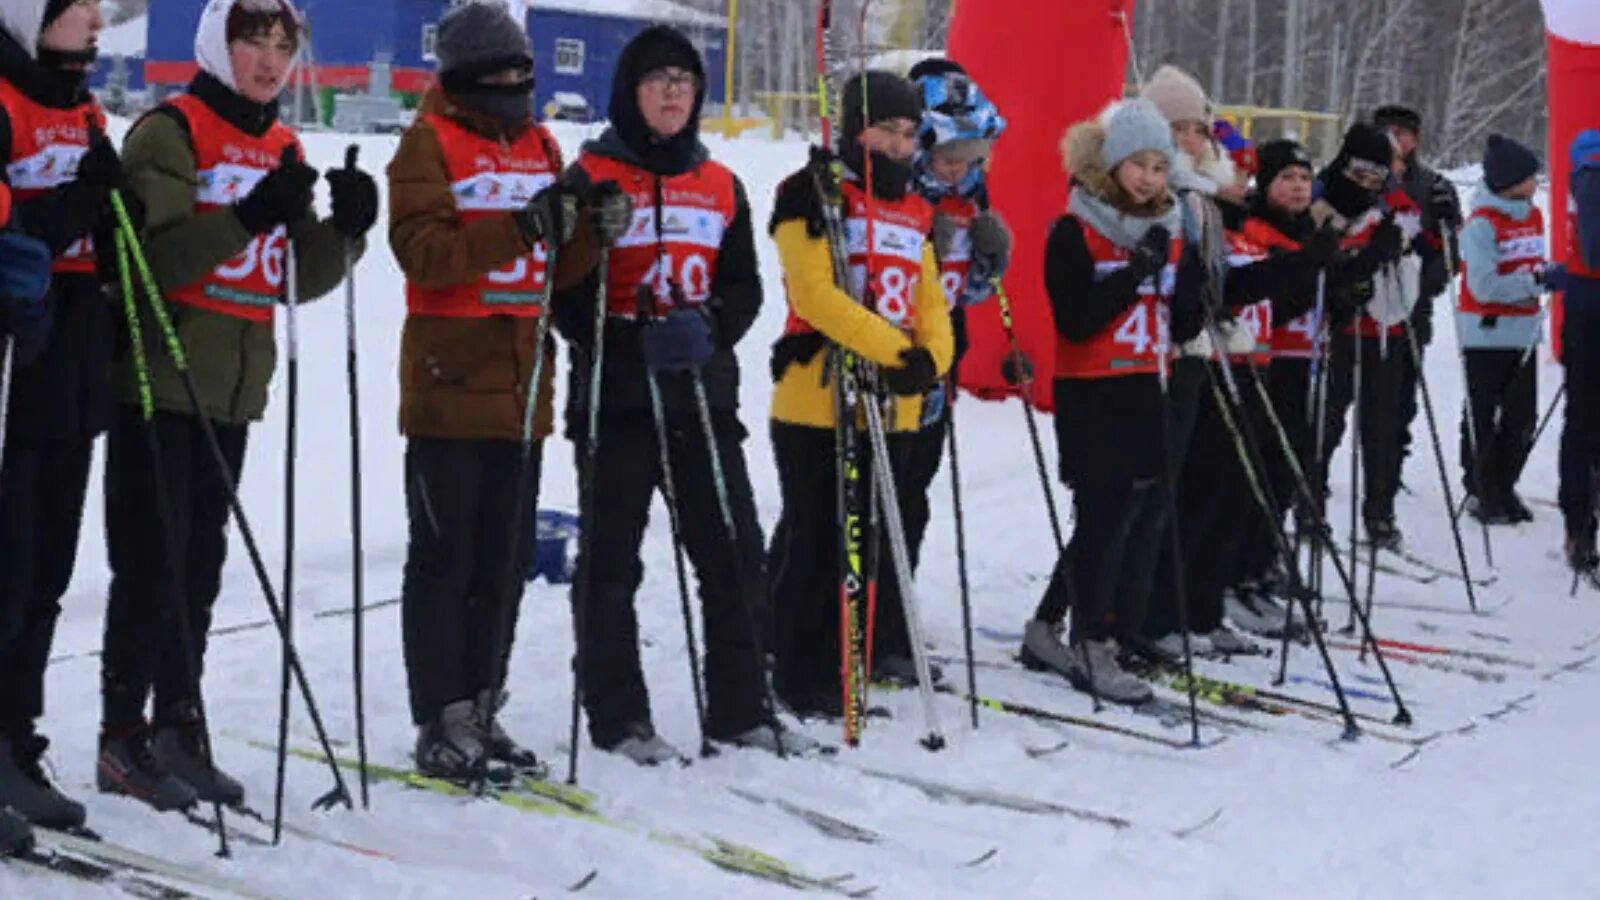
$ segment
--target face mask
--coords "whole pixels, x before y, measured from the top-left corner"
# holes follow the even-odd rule
[[[530,78],[518,83],[507,85],[489,85],[474,83],[468,89],[455,92],[455,99],[461,104],[489,115],[508,128],[532,117],[532,93],[534,81]]]

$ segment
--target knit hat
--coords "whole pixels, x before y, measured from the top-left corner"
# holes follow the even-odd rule
[[[1313,163],[1308,153],[1297,141],[1282,139],[1261,144],[1257,149],[1259,168],[1257,175],[1257,185],[1264,193],[1284,170],[1293,167],[1304,168],[1309,175],[1314,173]]]
[[[1422,121],[1421,116],[1415,109],[1396,104],[1382,106],[1375,110],[1372,117],[1374,125],[1379,128],[1384,128],[1392,126],[1401,128],[1420,135],[1422,128]]]
[[[1219,118],[1213,123],[1212,134],[1217,143],[1228,153],[1236,171],[1254,175],[1258,171],[1260,164],[1258,150],[1254,141],[1243,136],[1231,122]]]
[[[1111,171],[1134,154],[1147,150],[1159,152],[1170,159],[1176,150],[1168,120],[1153,103],[1140,99],[1121,103],[1105,123],[1106,135],[1101,151],[1106,170]]]
[[[41,24],[41,31],[49,26],[75,2],[75,0],[47,0]]]
[[[1388,169],[1392,164],[1396,148],[1387,133],[1374,126],[1355,122],[1346,132],[1339,153],[1340,159],[1346,163],[1353,159],[1369,162]]]
[[[504,3],[497,0],[473,0],[448,10],[438,23],[435,49],[441,73],[456,73],[473,78],[508,68],[520,67],[532,69],[532,49],[523,24],[515,20]]]
[[[942,57],[930,57],[920,61],[914,65],[906,75],[907,79],[915,82],[925,77],[952,74],[967,75],[966,70],[958,62]]]
[[[842,89],[841,146],[848,147],[854,145],[860,134],[868,127],[896,118],[903,118],[915,123],[920,122],[922,115],[922,98],[914,86],[907,80],[887,71],[870,70],[850,78]]]
[[[1485,183],[1491,192],[1498,193],[1523,182],[1537,174],[1541,166],[1539,158],[1532,150],[1512,139],[1498,134],[1491,134],[1488,139],[1483,165]]]
[[[1169,124],[1184,121],[1210,121],[1210,106],[1203,88],[1192,76],[1171,65],[1164,65],[1156,71],[1141,92],[1141,98],[1152,102]]]

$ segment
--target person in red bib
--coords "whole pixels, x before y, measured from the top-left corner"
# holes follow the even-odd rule
[[[566,420],[579,460],[595,452],[592,482],[579,474],[583,509],[594,511],[579,557],[572,598],[580,649],[582,693],[590,737],[596,746],[647,766],[675,760],[680,753],[656,731],[641,666],[635,599],[645,573],[639,553],[654,496],[675,504],[677,533],[699,584],[705,650],[706,740],[803,754],[816,744],[778,724],[770,703],[755,613],[765,592],[761,531],[741,442],[748,435],[738,416],[740,371],[735,349],[757,319],[763,296],[744,186],[729,168],[711,159],[697,129],[706,88],[703,60],[685,36],[669,27],[651,27],[634,36],[618,58],[610,103],[611,126],[585,147],[569,174],[577,189],[613,181],[633,203],[633,218],[614,240],[606,269],[555,298],[557,322],[572,351]],[[601,383],[593,385],[596,312],[603,280],[605,305]],[[719,463],[738,541],[728,533],[713,472],[713,454]],[[590,390],[598,392],[598,447],[589,447]],[[658,391],[666,448],[659,445],[653,389]],[[665,493],[669,474],[676,496]]]
[[[555,355],[553,339],[538,347],[537,330],[551,291],[592,271],[596,259],[569,240],[581,216],[577,195],[559,180],[563,158],[553,136],[532,118],[532,50],[525,31],[501,3],[470,3],[449,10],[438,24],[439,83],[427,91],[388,168],[391,246],[406,280],[406,312],[400,359],[400,427],[404,438],[409,537],[402,590],[402,629],[410,709],[417,732],[415,763],[423,774],[450,779],[474,778],[488,763],[541,771],[539,759],[512,740],[495,713],[501,707],[524,583],[537,531],[532,520],[521,525],[522,544],[512,547],[513,522],[532,518],[539,493],[544,438],[551,432]],[[531,403],[530,472],[522,472],[522,441]],[[542,359],[540,384],[531,387],[534,365]],[[525,473],[530,495],[518,496]]]
[[[346,247],[363,252],[362,236],[377,217],[377,191],[371,177],[354,170],[330,174],[334,215],[321,221],[311,214],[316,171],[306,165],[295,132],[277,120],[278,103],[303,34],[299,14],[285,1],[218,0],[204,7],[194,42],[200,69],[186,92],[170,98],[134,124],[125,144],[130,192],[150,211],[142,237],[146,257],[184,348],[196,395],[192,400],[160,336],[145,312],[144,349],[155,414],[147,423],[140,407],[140,376],[132,353],[125,347],[113,367],[118,403],[107,452],[105,486],[107,544],[112,574],[102,661],[102,720],[96,783],[102,792],[127,795],[161,809],[182,808],[197,800],[239,803],[245,791],[235,779],[207,764],[197,688],[228,541],[229,493],[238,486],[251,424],[262,419],[276,363],[274,312],[287,293],[288,253],[295,254],[298,300],[308,302],[331,292],[346,276]],[[202,419],[213,426],[226,465],[217,465]],[[182,603],[194,646],[186,648],[176,603]],[[166,508],[149,473],[158,466],[164,473]],[[177,545],[167,546],[169,522]]]
[[[1533,202],[1540,162],[1532,150],[1498,134],[1489,136],[1483,163],[1484,179],[1460,236],[1463,281],[1456,319],[1468,379],[1467,392],[1472,416],[1463,415],[1460,456],[1470,513],[1488,524],[1529,522],[1534,517],[1515,489],[1530,449],[1538,415],[1536,363],[1528,352],[1542,337],[1541,301],[1545,290],[1546,248],[1544,216]]]
[[[1125,101],[1104,124],[1096,120],[1075,124],[1063,142],[1064,161],[1073,178],[1068,210],[1053,226],[1046,251],[1046,281],[1058,336],[1054,388],[1060,476],[1073,492],[1076,525],[1037,610],[1025,626],[1022,657],[1026,666],[1057,671],[1082,690],[1114,702],[1136,704],[1151,698],[1151,686],[1122,669],[1116,638],[1120,627],[1139,628],[1149,572],[1129,572],[1125,562],[1135,544],[1154,546],[1164,523],[1166,458],[1162,422],[1168,411],[1164,380],[1174,341],[1188,341],[1200,332],[1206,283],[1203,263],[1191,253],[1180,268],[1184,247],[1183,221],[1167,178],[1176,149],[1168,121],[1151,101]],[[1070,648],[1061,642],[1062,621],[1073,604]]]
[[[36,730],[44,709],[44,678],[62,598],[73,576],[94,441],[111,424],[112,390],[106,374],[114,342],[114,305],[105,293],[97,250],[111,233],[109,190],[123,186],[123,165],[102,132],[106,118],[86,86],[103,22],[97,0],[9,0],[0,7],[0,173],[11,201],[10,228],[42,243],[52,261],[47,297],[8,316],[20,339],[10,360],[11,390],[4,403],[4,467],[0,474],[0,787],[0,808],[8,805],[36,824],[59,829],[82,825],[85,808],[55,790],[41,761],[49,741]]]

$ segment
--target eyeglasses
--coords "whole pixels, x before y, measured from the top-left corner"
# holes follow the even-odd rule
[[[1390,173],[1388,169],[1378,164],[1366,160],[1352,159],[1348,163],[1344,171],[1346,177],[1364,187],[1375,190],[1383,185]]]
[[[701,79],[696,74],[679,69],[659,69],[646,74],[642,80],[642,84],[652,89],[664,92],[673,88],[684,89],[697,92],[701,86]]]

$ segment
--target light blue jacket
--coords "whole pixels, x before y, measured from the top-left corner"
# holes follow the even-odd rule
[[[1466,286],[1479,301],[1526,306],[1536,311],[1543,297],[1543,290],[1531,272],[1499,273],[1499,248],[1493,225],[1483,218],[1470,218],[1459,235],[1460,255],[1466,271]],[[1463,349],[1523,349],[1541,340],[1543,318],[1537,315],[1489,317],[1458,311],[1456,315],[1460,344]],[[1472,210],[1487,209],[1497,211],[1519,222],[1527,221],[1536,212],[1531,201],[1505,199],[1481,184],[1472,202]]]

